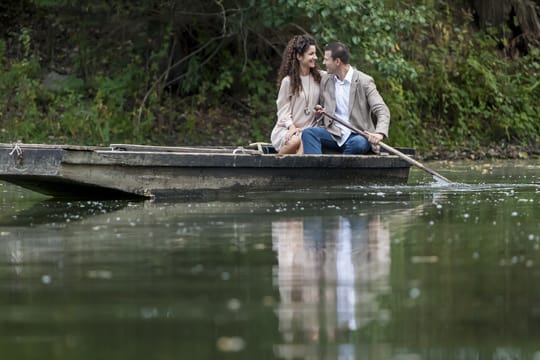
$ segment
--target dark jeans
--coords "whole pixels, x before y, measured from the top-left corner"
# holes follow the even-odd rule
[[[351,134],[344,144],[340,148],[326,128],[320,127],[310,127],[312,128],[307,128],[302,131],[302,136],[303,150],[304,154],[322,154],[324,149],[328,149],[332,151],[337,151],[346,154],[364,154],[371,150],[371,146],[367,139],[361,135],[355,134]]]

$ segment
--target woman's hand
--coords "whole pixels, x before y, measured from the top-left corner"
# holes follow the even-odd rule
[[[301,131],[299,128],[297,128],[294,124],[289,127],[287,132],[285,136],[285,142],[283,143],[287,144],[290,139],[294,136],[299,136]]]

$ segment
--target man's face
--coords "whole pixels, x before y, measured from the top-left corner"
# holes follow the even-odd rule
[[[337,70],[338,65],[337,62],[339,60],[333,60],[331,51],[327,50],[324,54],[323,64],[325,65],[326,69],[329,74],[335,74]]]

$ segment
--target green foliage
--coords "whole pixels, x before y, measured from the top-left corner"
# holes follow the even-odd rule
[[[0,140],[6,142],[20,141],[27,142],[71,142],[85,144],[105,144],[114,139],[125,141],[129,139],[143,140],[151,127],[133,127],[131,114],[127,110],[127,100],[138,87],[136,79],[138,68],[128,67],[116,77],[97,76],[87,83],[78,78],[71,78],[63,81],[61,90],[45,89],[41,79],[43,71],[36,59],[32,57],[8,62],[3,60],[4,71],[0,72],[0,107]],[[4,42],[0,40],[0,61],[4,52]]]
[[[260,62],[261,61],[248,61],[246,68],[242,75],[241,83],[247,91],[247,103],[250,108],[258,110],[252,112],[253,116],[252,125],[252,135],[254,139],[265,141],[269,136],[267,132],[273,125],[275,111],[273,106],[272,110],[266,110],[269,104],[275,105],[275,100],[273,96],[276,92],[274,86],[274,82],[268,81],[270,69]]]
[[[494,142],[512,142],[533,143],[539,141],[540,131],[537,119],[540,107],[537,88],[538,70],[540,63],[537,49],[527,56],[511,61],[502,57],[495,49],[497,41],[494,31],[472,33],[468,27],[468,22],[433,12],[431,31],[418,34],[419,45],[428,42],[428,46],[416,46],[411,52],[417,65],[418,79],[414,82],[404,82],[403,86],[415,96],[413,98],[393,92],[385,97],[391,106],[394,122],[393,130],[397,128],[400,142],[422,146],[443,144],[450,148],[472,148]],[[408,138],[407,134],[414,134],[415,140]]]
[[[32,134],[40,131],[41,115],[37,100],[39,96],[40,88],[40,84],[36,78],[39,76],[39,65],[35,58],[25,56],[24,58],[17,62],[11,63],[5,58],[5,42],[0,40],[0,67],[2,68],[0,72],[0,99],[0,138],[8,137],[12,140],[18,140],[27,138]],[[23,41],[25,46],[29,46],[29,41],[26,30],[18,39]]]
[[[70,2],[69,0],[33,0],[32,2],[38,6],[47,7],[56,7],[65,6],[71,3]]]
[[[113,0],[25,0],[25,19],[14,19],[0,41],[0,141],[70,142],[81,144],[106,144],[110,142],[185,144],[243,144],[253,141],[268,141],[275,118],[275,79],[283,48],[292,35],[304,32],[313,33],[321,46],[336,39],[350,45],[353,65],[373,76],[392,113],[391,144],[424,148],[441,144],[450,147],[471,147],[494,142],[537,143],[539,139],[540,85],[540,49],[532,49],[528,55],[515,59],[507,59],[496,48],[502,42],[496,30],[475,31],[472,27],[472,17],[467,9],[441,1],[416,2],[412,1],[346,0],[340,2],[324,0],[228,0],[207,2],[178,0],[129,2]],[[43,80],[52,69],[60,69],[64,79],[58,89],[45,86]],[[14,16],[23,16],[23,12],[13,12]],[[46,32],[40,26],[47,23]]]
[[[415,26],[422,26],[425,22],[426,7],[422,6],[406,9],[390,9],[385,7],[384,2],[377,0],[349,0],[334,2],[315,0],[297,1],[297,6],[305,12],[311,24],[311,30],[318,38],[322,44],[338,40],[349,45],[353,57],[352,61],[358,66],[374,67],[381,75],[402,79],[414,79],[416,75],[415,68],[403,56],[400,50],[400,42],[403,37],[411,34]],[[292,1],[281,0],[289,5]]]

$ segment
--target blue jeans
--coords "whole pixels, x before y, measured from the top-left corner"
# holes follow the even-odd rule
[[[364,154],[371,150],[371,146],[368,140],[364,136],[357,134],[351,134],[344,144],[340,147],[325,127],[311,127],[303,130],[302,135],[303,150],[304,154],[322,154],[325,148],[332,151],[336,151],[345,154]]]

